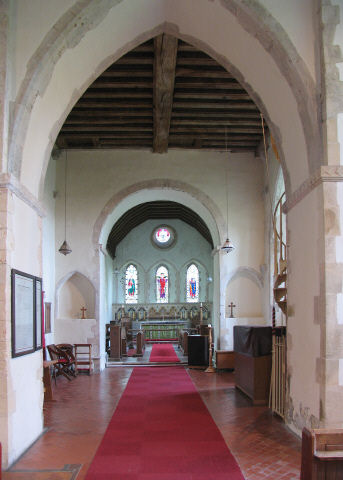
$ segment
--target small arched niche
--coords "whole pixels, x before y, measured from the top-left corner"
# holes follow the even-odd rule
[[[58,303],[59,307],[59,318],[82,318],[82,313],[81,309],[84,307],[86,309],[84,317],[89,318],[95,318],[95,289],[89,280],[83,275],[79,273],[74,273],[62,286],[59,293]]]
[[[234,317],[253,318],[263,317],[262,306],[261,289],[256,283],[249,278],[243,275],[237,275],[227,285],[225,299],[226,297],[225,314],[226,318],[230,316],[231,310],[228,305],[232,302],[237,307],[234,307],[233,312]]]

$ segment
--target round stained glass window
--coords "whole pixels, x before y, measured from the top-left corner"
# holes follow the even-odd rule
[[[175,234],[174,230],[170,227],[165,225],[160,225],[153,230],[152,236],[152,240],[154,244],[160,248],[165,248],[169,247],[174,243],[175,239]]]
[[[159,227],[155,233],[155,235],[157,242],[161,243],[165,244],[164,243],[168,242],[171,236],[170,231],[165,227],[161,227],[160,229]]]

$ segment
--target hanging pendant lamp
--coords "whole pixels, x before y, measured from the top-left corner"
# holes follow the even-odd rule
[[[229,232],[228,234],[229,228],[229,214],[228,189],[228,179],[229,175],[228,172],[228,168],[227,166],[226,173],[226,190],[227,210],[227,238],[222,247],[221,246],[221,250],[227,253],[227,254],[234,250],[235,248],[229,238]],[[225,127],[225,149],[226,153],[228,153],[227,146],[227,130]]]
[[[66,209],[67,189],[67,149],[65,152],[65,200],[64,204],[65,210],[65,239],[60,248],[59,247],[59,252],[65,256],[71,253],[72,251],[66,240],[66,221],[67,223],[66,214]]]

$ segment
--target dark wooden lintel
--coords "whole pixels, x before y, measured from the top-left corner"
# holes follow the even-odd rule
[[[154,49],[155,51],[154,64],[154,132],[153,151],[159,153],[163,153],[167,151],[168,147],[168,140],[173,101],[173,96],[178,42],[178,38],[165,34],[157,36],[154,40]]]

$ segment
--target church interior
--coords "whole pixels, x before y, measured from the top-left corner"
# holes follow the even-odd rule
[[[343,6],[341,0],[160,0],[29,0],[0,1],[1,64],[0,281],[0,450],[3,479],[60,480],[124,479],[128,480],[277,479],[332,479],[343,470],[343,214]]]

